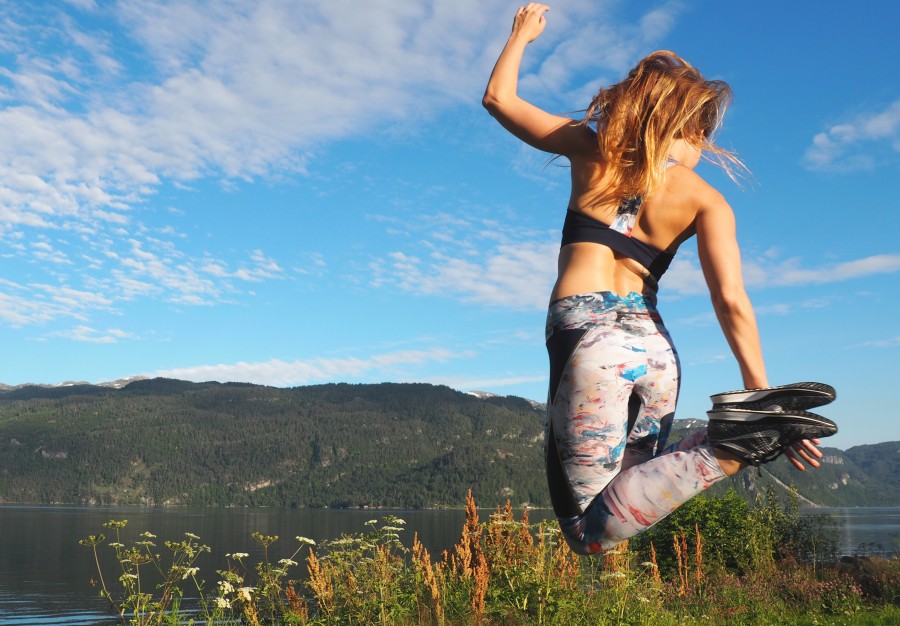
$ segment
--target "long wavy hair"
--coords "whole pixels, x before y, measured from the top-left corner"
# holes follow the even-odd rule
[[[669,51],[657,51],[642,59],[621,82],[601,89],[592,101],[581,123],[596,126],[600,158],[608,165],[611,184],[602,195],[609,200],[649,195],[660,183],[664,175],[669,150],[674,140],[681,139],[704,151],[704,158],[720,165],[733,180],[735,170],[747,170],[734,153],[714,144],[713,137],[732,98],[731,88],[723,81],[704,79],[700,72],[679,56]]]

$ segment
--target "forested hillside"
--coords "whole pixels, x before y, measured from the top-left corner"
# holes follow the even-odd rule
[[[525,400],[516,398],[479,398],[437,386],[410,384],[355,385],[337,384],[284,389],[239,384],[195,383],[157,379],[134,382],[120,390],[89,386],[57,388],[31,387],[0,393],[0,499],[7,502],[170,505],[375,506],[419,507],[460,504],[469,486],[485,500],[546,502],[541,460],[542,413]]]
[[[86,385],[59,387],[28,387],[0,390],[0,502],[95,504],[342,507],[354,506],[428,507],[461,505],[469,488],[488,506],[511,500],[515,504],[548,505],[542,458],[542,409],[519,397],[477,397],[444,387],[421,384],[323,385],[285,389],[243,384],[195,383],[164,379],[135,381],[121,389]],[[798,474],[781,461],[766,466],[761,479],[753,470],[729,482],[750,495],[763,484],[796,484],[802,496],[818,504],[865,505],[899,505],[898,443],[853,448],[845,452],[831,450],[823,470]],[[692,420],[677,423],[682,432],[703,424]]]

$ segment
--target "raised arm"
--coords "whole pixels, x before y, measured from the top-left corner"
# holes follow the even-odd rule
[[[719,323],[739,366],[745,388],[756,388],[768,386],[758,330],[754,312],[743,283],[740,253],[737,241],[733,211],[724,199],[716,191],[710,190],[707,199],[697,215],[696,224],[700,261]]]
[[[483,98],[483,105],[504,127],[521,140],[538,149],[555,154],[567,155],[592,150],[595,146],[592,131],[569,118],[553,115],[529,103],[518,96],[517,92],[519,71],[525,47],[542,33],[546,24],[544,14],[549,10],[548,6],[532,2],[517,11],[510,36],[493,70]]]

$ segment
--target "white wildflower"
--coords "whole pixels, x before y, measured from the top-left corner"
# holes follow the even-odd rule
[[[355,543],[355,540],[351,538],[343,538],[331,541],[331,546],[342,546],[349,545]]]
[[[201,538],[195,534],[188,532],[187,532],[183,534],[190,539],[197,540]]]
[[[134,580],[138,579],[138,576],[134,574],[126,573],[121,576],[120,575],[120,580],[124,582],[126,579],[130,579]]]
[[[279,564],[286,566],[294,566],[298,565],[298,563],[290,559],[285,558],[278,561]]]
[[[230,583],[226,581],[219,581],[218,585],[220,589],[221,594],[223,595],[234,592],[234,587]]]
[[[315,541],[306,537],[300,536],[295,537],[295,538],[298,542],[310,545],[316,545]]]
[[[249,557],[249,553],[232,553],[230,554],[225,554],[226,558],[230,558],[238,560]]]
[[[142,533],[141,532],[140,536],[145,538],[150,539],[156,538],[156,535],[146,531]]]
[[[251,602],[251,594],[257,590],[253,587],[242,587],[237,590],[237,594],[239,599],[245,602]]]
[[[199,567],[193,567],[191,568],[184,568],[182,575],[182,579],[185,580],[189,577],[196,575],[199,571]]]
[[[231,602],[224,598],[218,597],[220,598],[216,598],[216,607],[222,609],[231,609]]]
[[[117,542],[113,542],[109,544],[110,547],[117,548],[121,548],[125,547],[124,544]]]
[[[405,529],[402,528],[393,526],[384,526],[380,529],[383,531],[386,531],[401,532]]]

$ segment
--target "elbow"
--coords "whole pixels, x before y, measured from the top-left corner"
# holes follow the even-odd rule
[[[508,111],[515,104],[517,97],[515,92],[511,92],[501,86],[494,85],[489,83],[482,98],[482,105],[490,114],[496,117],[499,113],[502,116],[504,111]]]
[[[496,112],[500,104],[498,98],[493,94],[488,91],[486,91],[482,99],[482,106],[492,115]]]
[[[713,306],[718,314],[727,316],[738,315],[750,308],[751,304],[745,290],[741,289],[718,290],[711,293],[711,298]]]

